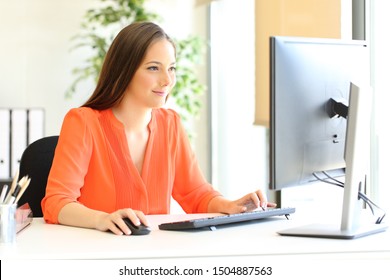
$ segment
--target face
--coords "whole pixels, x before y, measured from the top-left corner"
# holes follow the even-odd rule
[[[176,64],[174,47],[168,40],[163,39],[157,41],[150,45],[143,60],[134,75],[127,89],[126,97],[131,99],[132,102],[137,102],[137,104],[146,108],[157,108],[162,106],[165,104],[167,96],[175,84],[176,80],[175,68]]]

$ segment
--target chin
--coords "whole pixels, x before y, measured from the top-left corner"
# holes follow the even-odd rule
[[[158,104],[154,104],[154,105],[150,107],[153,109],[157,109],[161,108],[166,107],[166,103],[164,102],[162,102]]]

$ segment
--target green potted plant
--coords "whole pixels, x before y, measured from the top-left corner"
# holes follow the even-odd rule
[[[73,69],[74,80],[66,92],[66,97],[71,97],[76,93],[78,85],[82,82],[91,79],[96,83],[98,78],[106,52],[116,34],[125,26],[136,21],[161,21],[160,15],[147,11],[144,7],[144,0],[101,0],[102,4],[98,8],[89,9],[84,16],[81,26],[80,32],[72,38],[74,45],[71,50],[82,48],[90,48],[93,52],[85,61],[84,65]],[[205,92],[205,86],[199,82],[197,77],[193,70],[195,65],[200,63],[202,53],[204,49],[204,42],[198,37],[193,36],[183,40],[174,40],[177,47],[177,84],[171,93],[171,97],[176,106],[174,107],[182,117],[184,121],[188,120],[189,116],[197,114],[201,106],[200,97]]]

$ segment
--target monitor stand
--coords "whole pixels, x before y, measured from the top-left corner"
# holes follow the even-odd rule
[[[283,235],[313,237],[333,238],[344,239],[351,239],[365,236],[381,232],[387,230],[387,225],[371,223],[360,223],[360,215],[362,208],[362,204],[358,197],[359,190],[366,184],[369,167],[370,157],[370,136],[372,92],[370,86],[359,86],[351,82],[348,111],[347,132],[345,151],[346,168],[345,173],[345,181],[343,195],[343,204],[341,224],[336,225],[316,224],[280,231],[279,234]]]
[[[340,225],[314,224],[309,224],[311,225],[302,226],[294,228],[278,231],[278,234],[285,236],[313,237],[322,238],[345,239],[353,239],[362,237],[386,231],[389,226],[382,224],[375,224],[361,225],[355,229],[347,230],[341,230]]]

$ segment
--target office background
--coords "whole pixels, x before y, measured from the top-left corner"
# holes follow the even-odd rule
[[[202,169],[213,184],[228,196],[233,197],[255,188],[267,188],[267,129],[262,126],[253,125],[254,117],[255,65],[254,8],[256,0],[223,0],[213,1],[211,11],[206,3],[211,1],[184,0],[150,0],[146,2],[151,11],[158,12],[163,18],[162,25],[171,36],[179,38],[194,34],[206,39],[210,36],[213,46],[225,51],[225,58],[214,61],[221,69],[210,69],[208,63],[214,59],[211,51],[205,54],[205,65],[200,65],[198,71],[200,80],[210,87],[203,99],[203,106],[200,116],[193,121],[195,136],[193,144]],[[70,38],[78,32],[82,16],[88,8],[96,5],[100,1],[92,0],[26,0],[12,1],[0,0],[0,36],[1,40],[0,63],[0,107],[43,107],[45,111],[45,135],[58,134],[64,114],[71,108],[78,106],[92,93],[93,85],[87,83],[80,87],[76,95],[70,100],[65,99],[65,91],[74,78],[71,73],[72,69],[83,61],[85,53],[80,52],[70,52],[71,43]],[[385,166],[390,155],[387,145],[390,141],[386,133],[386,106],[388,99],[387,78],[385,68],[389,61],[388,46],[385,27],[389,24],[388,12],[390,8],[387,0],[367,1],[367,5],[370,9],[368,16],[369,27],[368,32],[372,41],[373,63],[372,67],[374,88],[376,99],[376,111],[374,156],[376,177],[380,188],[373,190],[375,196],[382,204],[389,205],[390,192],[387,183]],[[351,19],[348,9],[353,0],[342,0],[342,27],[348,29]],[[209,33],[209,23],[214,23],[214,33]],[[294,189],[295,194],[300,192]]]

